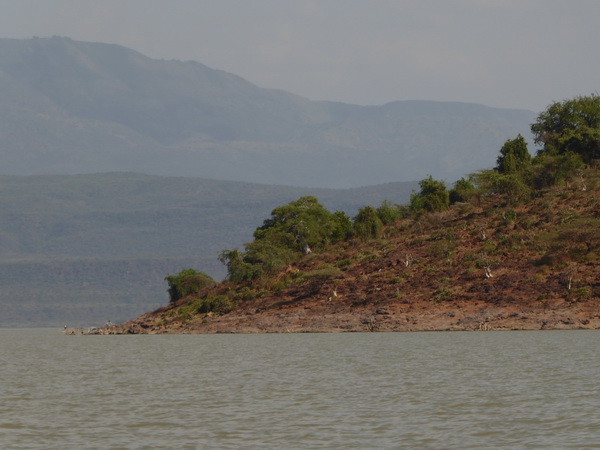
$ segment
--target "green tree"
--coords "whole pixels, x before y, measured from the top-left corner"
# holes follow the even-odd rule
[[[250,273],[252,278],[274,272],[297,259],[299,255],[298,251],[281,243],[283,242],[272,237],[276,234],[272,232],[269,239],[256,239],[252,242],[246,245],[246,251],[244,257],[244,263],[249,264],[252,269]]]
[[[352,221],[345,212],[341,211],[337,211],[333,213],[334,227],[332,231],[331,238],[332,242],[337,242],[345,240],[351,236],[352,232]]]
[[[419,183],[421,189],[419,193],[413,193],[411,196],[411,200],[410,204],[411,208],[414,212],[420,212],[425,211],[432,212],[441,211],[447,209],[450,203],[449,193],[444,182],[434,179],[429,174],[428,178],[421,180]]]
[[[495,170],[484,170],[475,174],[473,178],[477,186],[485,192],[505,195],[508,202],[513,204],[529,198],[531,194],[531,188],[524,180],[521,175],[516,173],[502,174]]]
[[[286,205],[280,206],[273,210],[269,219],[264,220],[263,225],[257,228],[254,233],[254,240],[245,245],[245,251],[233,250],[224,250],[219,257],[220,261],[228,267],[228,279],[235,282],[250,280],[275,271],[299,258],[304,253],[308,253],[325,245],[348,237],[350,229],[350,221],[346,214],[342,212],[331,213],[319,203],[315,197],[305,196]]]
[[[219,260],[227,267],[229,280],[236,283],[249,280],[257,276],[259,272],[259,268],[245,261],[244,253],[236,249],[232,250],[223,250],[219,255]]]
[[[364,241],[381,236],[384,226],[377,213],[377,210],[372,206],[366,206],[359,209],[358,213],[353,220],[353,226],[354,234],[360,239]]]
[[[477,192],[476,188],[472,181],[472,177],[467,178],[469,179],[462,178],[454,183],[454,187],[449,192],[449,199],[451,204],[459,202],[468,202],[471,198],[475,196]]]
[[[533,182],[535,187],[539,189],[552,186],[561,183],[567,183],[575,177],[585,166],[581,155],[569,151],[563,154],[558,155],[544,154],[537,156],[534,161],[533,172]]]
[[[174,302],[182,298],[200,291],[208,287],[215,285],[215,281],[208,275],[190,268],[181,271],[176,275],[169,275],[165,277],[169,287],[168,291],[170,298],[170,302]]]
[[[497,159],[497,163],[496,170],[501,173],[506,174],[520,172],[531,164],[531,157],[528,151],[525,139],[519,134],[514,140],[507,140],[501,149],[500,154]]]
[[[543,112],[539,115],[536,121],[531,127],[535,142],[544,146],[537,154],[563,154],[571,152],[581,155],[585,163],[589,163],[600,157],[600,97],[595,94],[588,96],[580,96],[573,99],[553,103]]]
[[[264,221],[263,225],[255,230],[254,235],[255,240],[268,240],[277,244],[303,253],[308,248],[318,248],[330,242],[335,230],[339,224],[336,216],[323,207],[315,197],[305,196],[287,205],[276,207],[271,214],[271,218]]]
[[[398,207],[387,200],[384,200],[377,209],[377,215],[380,219],[384,225],[390,224],[401,218],[402,214],[400,209]]]

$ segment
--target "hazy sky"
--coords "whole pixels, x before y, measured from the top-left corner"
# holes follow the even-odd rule
[[[129,47],[153,58],[192,60],[239,75],[262,87],[279,88],[316,100],[332,100],[366,105],[413,99],[475,102],[492,106],[541,110],[553,101],[600,92],[600,0],[101,0],[0,0],[0,37],[15,38],[67,36],[77,40],[115,43]]]

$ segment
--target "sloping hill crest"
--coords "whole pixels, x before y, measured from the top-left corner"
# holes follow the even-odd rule
[[[365,242],[353,239],[308,255],[276,274],[254,283],[224,283],[178,301],[128,322],[102,331],[108,333],[255,333],[380,331],[600,329],[600,195],[600,170],[586,171],[586,190],[575,184],[566,188],[553,188],[529,202],[511,206],[502,195],[485,196],[474,203],[459,203],[445,211],[425,214],[416,219],[400,219],[386,228],[383,237]],[[202,301],[209,299],[233,299],[235,307],[223,314],[202,313]]]
[[[478,168],[493,166],[496,150],[505,140],[518,134],[529,136],[529,126],[535,115],[530,111],[500,109],[471,104],[428,102],[394,102],[381,106],[361,106],[330,102],[317,102],[283,91],[260,88],[236,75],[209,68],[198,62],[154,60],[130,49],[110,44],[79,42],[66,38],[54,37],[19,40],[0,39],[0,89],[7,94],[0,100],[0,172],[6,174],[86,173],[113,171],[131,171],[161,175],[190,176],[272,184],[338,188],[355,187],[399,181],[413,181],[429,173],[436,177],[452,181]]]

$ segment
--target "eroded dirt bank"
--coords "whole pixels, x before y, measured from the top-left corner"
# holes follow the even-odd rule
[[[248,308],[218,317],[208,315],[184,322],[164,320],[164,310],[154,313],[149,313],[129,322],[103,329],[102,334],[168,334],[205,333],[295,333],[310,332],[435,331],[581,329],[600,329],[600,311],[597,305],[590,302],[574,303],[560,300],[500,306],[487,304],[483,302],[459,302],[441,305],[421,304],[414,302],[399,303],[393,302],[381,303],[374,308],[349,307],[333,300],[319,303],[307,302],[303,305],[282,305],[263,311],[258,308]]]

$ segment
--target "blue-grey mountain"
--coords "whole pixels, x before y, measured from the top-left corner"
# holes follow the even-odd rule
[[[55,37],[20,40],[0,39],[0,174],[48,174],[123,171],[314,187],[353,187],[419,179],[428,174],[451,181],[477,169],[493,166],[498,150],[504,142],[520,133],[529,137],[529,124],[536,118],[532,111],[498,109],[474,104],[413,101],[399,101],[380,106],[360,106],[333,102],[313,101],[283,91],[261,88],[235,75],[210,68],[198,62],[155,60],[129,49],[115,45],[80,42],[66,38]]]

